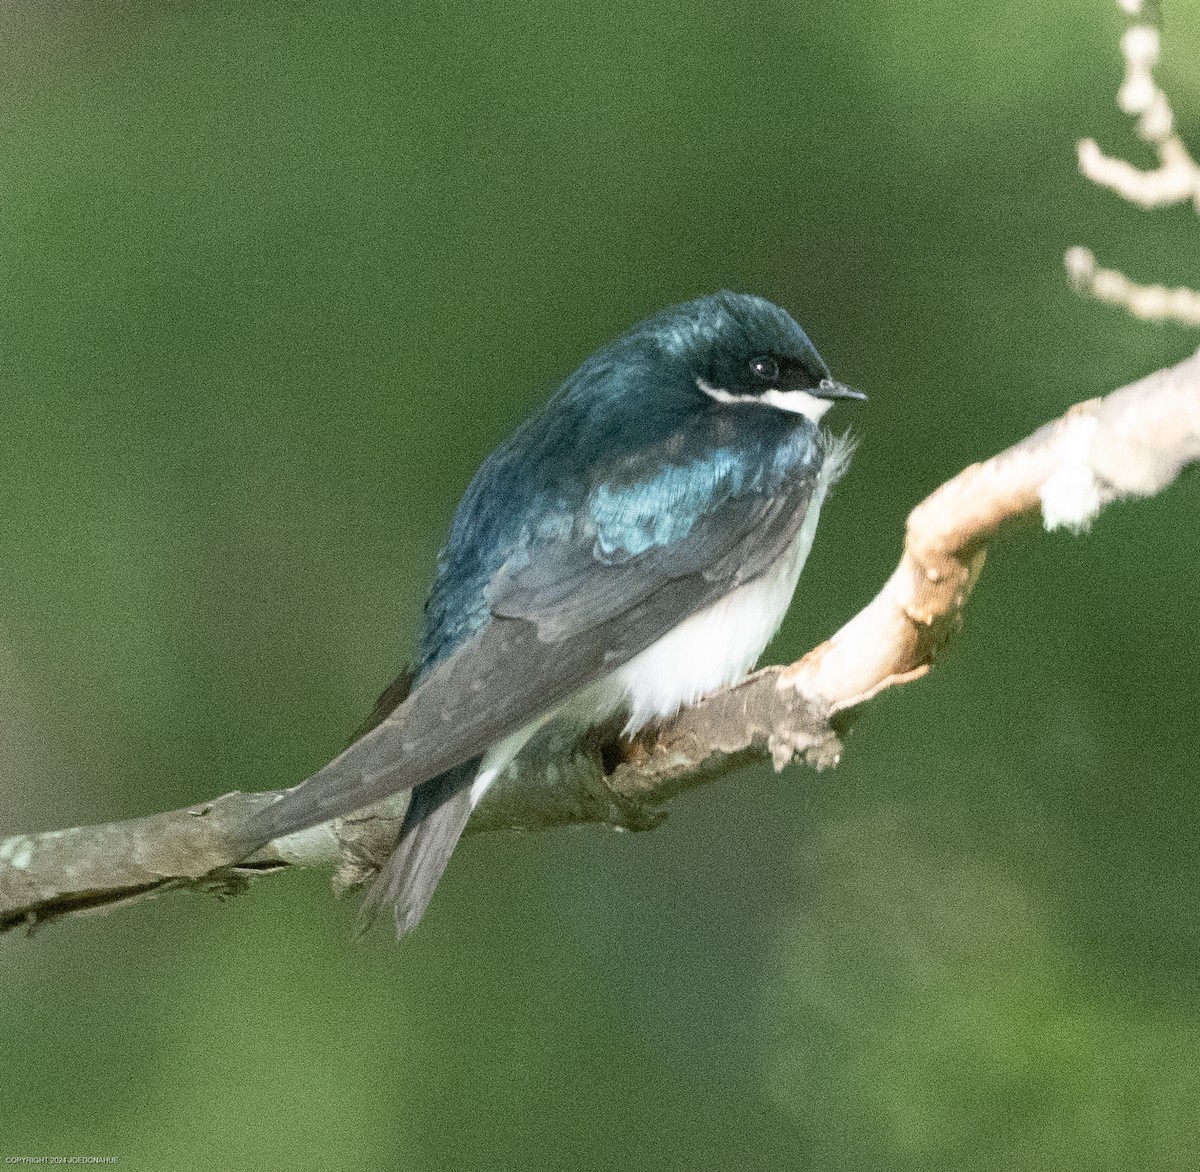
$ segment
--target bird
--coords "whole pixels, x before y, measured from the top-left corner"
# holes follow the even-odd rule
[[[754,295],[722,291],[659,311],[597,350],[481,464],[456,509],[427,600],[414,667],[385,692],[360,736],[344,752],[251,818],[243,838],[244,855],[284,836],[345,816],[404,789],[412,791],[395,850],[374,879],[362,907],[366,922],[390,907],[400,937],[420,923],[474,806],[536,733],[553,722],[573,735],[623,715],[626,736],[746,677],[782,622],[811,547],[825,493],[846,469],[854,442],[820,427],[826,412],[839,400],[865,400],[867,395],[835,380],[804,330],[783,308]]]

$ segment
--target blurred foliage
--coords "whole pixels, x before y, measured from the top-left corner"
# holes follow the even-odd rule
[[[334,753],[408,654],[445,521],[480,458],[590,350],[653,308],[724,286],[765,294],[793,310],[839,375],[873,393],[854,470],[830,504],[793,613],[771,654],[794,657],[868,600],[896,559],[904,513],[937,482],[1081,400],[1183,357],[1195,335],[1140,325],[1068,293],[1059,258],[1075,242],[1142,279],[1196,283],[1200,232],[1187,209],[1143,215],[1083,183],[1073,165],[1079,136],[1149,162],[1115,108],[1120,20],[1114,4],[790,3],[326,4],[11,3],[0,9],[0,347],[6,395],[0,482],[1,827],[29,829],[129,816],[227,790],[291,784]],[[677,802],[663,830],[637,838],[589,832],[473,838],[456,858],[427,923],[409,945],[350,943],[350,908],[331,905],[323,875],[274,880],[229,905],[181,897],[0,944],[0,1155],[110,1154],[128,1168],[272,1168],[1194,1169],[1200,1085],[1196,797],[1196,478],[1152,502],[1108,511],[1088,539],[1015,532],[994,551],[959,642],[931,679],[872,705],[836,775],[755,771]],[[1167,2],[1164,77],[1186,133],[1200,131],[1200,23],[1193,8]]]

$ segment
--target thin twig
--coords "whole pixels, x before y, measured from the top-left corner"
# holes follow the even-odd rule
[[[1120,109],[1136,119],[1136,134],[1154,149],[1160,165],[1145,171],[1122,159],[1105,155],[1095,140],[1088,138],[1078,142],[1078,164],[1083,175],[1095,184],[1108,188],[1126,201],[1150,210],[1190,200],[1200,214],[1200,167],[1174,128],[1174,117],[1170,101],[1153,76],[1160,52],[1160,30],[1146,19],[1142,0],[1117,0],[1124,12],[1138,19],[1125,30],[1121,43],[1126,73],[1117,98]],[[1081,294],[1126,309],[1132,316],[1151,321],[1171,321],[1190,326],[1200,326],[1200,293],[1186,287],[1168,288],[1162,285],[1137,283],[1117,270],[1101,266],[1089,249],[1076,245],[1065,253],[1064,263],[1073,287]]]

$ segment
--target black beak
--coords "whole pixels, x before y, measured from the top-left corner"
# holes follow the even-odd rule
[[[841,399],[864,401],[868,400],[867,394],[826,377],[821,381],[816,389],[812,392],[816,397],[830,400]]]

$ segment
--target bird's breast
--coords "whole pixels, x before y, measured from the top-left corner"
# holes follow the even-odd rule
[[[596,720],[625,707],[630,712],[626,731],[632,733],[654,718],[670,716],[682,708],[740,681],[753,667],[784,618],[814,538],[824,491],[823,484],[811,499],[803,523],[791,545],[767,573],[739,587],[718,602],[689,617],[611,675],[593,685],[583,703]]]

